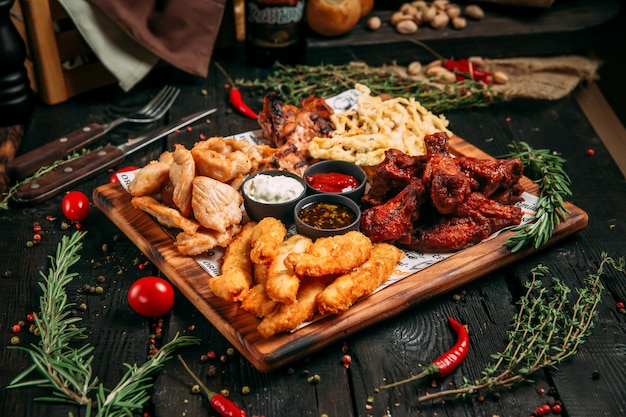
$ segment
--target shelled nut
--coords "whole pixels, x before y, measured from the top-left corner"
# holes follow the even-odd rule
[[[483,9],[479,6],[474,4],[470,4],[465,7],[464,12],[469,18],[476,20],[480,20],[484,18],[484,13]]]
[[[377,16],[373,16],[368,19],[367,24],[366,24],[368,29],[373,30],[379,30],[382,25],[381,18]]]
[[[416,22],[412,20],[405,20],[400,22],[396,25],[396,29],[399,33],[404,34],[412,34],[418,31],[418,26]]]

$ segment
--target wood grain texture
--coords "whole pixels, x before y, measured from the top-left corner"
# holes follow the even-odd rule
[[[345,314],[323,318],[293,333],[277,335],[268,339],[261,337],[256,330],[259,321],[235,304],[216,297],[208,286],[209,275],[191,258],[180,254],[174,245],[172,239],[150,216],[132,207],[129,194],[118,184],[108,184],[95,189],[93,195],[94,204],[102,210],[177,287],[206,318],[260,371],[270,371],[303,357],[344,337],[402,312],[432,297],[452,290],[492,271],[524,257],[533,252],[532,248],[513,253],[502,246],[513,232],[502,233],[495,238],[459,252],[374,294],[351,307]],[[568,203],[569,216],[555,231],[549,245],[585,227],[588,219],[585,212],[572,204]],[[486,158],[490,156],[457,136],[450,139],[450,147],[453,154]],[[536,192],[536,185],[525,177],[522,182],[528,192]]]

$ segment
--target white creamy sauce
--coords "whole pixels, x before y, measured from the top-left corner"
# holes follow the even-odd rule
[[[263,203],[280,203],[289,201],[294,199],[301,195],[304,190],[303,185],[295,179],[284,175],[273,176],[264,174],[259,174],[246,183],[244,187],[245,192],[252,200]]]

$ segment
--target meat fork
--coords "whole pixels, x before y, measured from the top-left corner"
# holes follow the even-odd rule
[[[13,159],[7,165],[7,173],[13,179],[19,181],[33,174],[41,167],[49,165],[56,161],[64,158],[73,152],[94,143],[114,128],[125,122],[138,123],[149,123],[160,119],[171,107],[180,92],[178,88],[171,86],[165,86],[153,99],[144,106],[130,114],[121,116],[106,124],[93,123],[78,129],[61,137]]]

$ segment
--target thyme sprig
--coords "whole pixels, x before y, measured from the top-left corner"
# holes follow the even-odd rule
[[[547,267],[539,265],[531,270],[531,278],[525,285],[527,291],[518,302],[520,307],[508,335],[508,343],[502,351],[493,355],[494,363],[486,366],[482,373],[482,377],[474,381],[464,378],[463,384],[459,388],[430,393],[419,397],[417,401],[422,402],[454,397],[460,397],[486,390],[494,390],[500,387],[510,387],[517,383],[529,381],[533,373],[545,368],[556,368],[557,364],[574,355],[592,332],[595,318],[603,289],[601,278],[609,266],[620,272],[625,272],[624,257],[616,260],[602,252],[602,259],[595,273],[590,273],[585,280],[583,288],[577,289],[578,297],[574,304],[568,309],[571,290],[560,278],[552,277],[552,292],[543,286],[542,277],[546,277],[549,272]]]
[[[94,348],[89,343],[78,347],[72,347],[78,341],[86,338],[85,329],[76,325],[82,318],[72,316],[71,311],[73,304],[68,302],[66,287],[77,274],[69,270],[80,259],[79,252],[82,248],[81,240],[85,233],[78,231],[69,237],[65,235],[58,245],[55,256],[50,256],[51,265],[47,274],[41,273],[43,280],[39,285],[42,291],[39,304],[40,314],[34,315],[35,324],[40,334],[40,341],[27,347],[15,346],[11,347],[28,353],[33,363],[12,380],[8,388],[36,387],[52,389],[52,396],[36,398],[42,401],[73,403],[86,407],[85,417],[89,417],[94,410],[96,417],[129,416],[135,410],[140,409],[149,400],[149,391],[152,386],[152,376],[164,366],[165,362],[171,358],[173,352],[179,348],[200,343],[197,338],[176,335],[171,341],[163,345],[157,354],[140,366],[123,364],[128,370],[116,386],[110,390],[105,388],[93,374],[92,365]],[[37,372],[39,377],[26,378]]]
[[[388,94],[395,97],[415,98],[423,106],[433,112],[438,113],[454,109],[477,107],[485,107],[505,100],[503,95],[484,83],[471,80],[464,80],[449,84],[436,84],[433,78],[426,80],[417,80],[402,76],[392,66],[374,67],[358,62],[341,65],[333,65],[329,64],[316,66],[275,64],[272,72],[264,79],[245,80],[241,78],[235,82],[242,87],[257,87],[278,92],[282,100],[289,104],[299,105],[300,100],[314,94],[319,97],[330,97],[352,88],[358,83],[366,85],[375,94]]]
[[[571,181],[564,169],[565,159],[558,153],[545,149],[534,149],[524,141],[513,142],[508,145],[512,151],[503,157],[520,158],[524,167],[525,173],[539,185],[540,193],[537,204],[537,209],[534,221],[517,226],[510,230],[518,232],[509,238],[504,245],[515,252],[531,244],[536,249],[547,242],[552,236],[554,230],[561,222],[565,220],[569,212],[564,205],[564,197],[572,195],[570,188]]]
[[[63,159],[58,160],[48,165],[40,167],[34,174],[17,182],[4,192],[2,194],[2,198],[0,201],[0,210],[8,210],[10,202],[13,201],[18,190],[25,184],[48,173],[67,161],[77,158],[88,151],[84,149],[82,150],[73,152]]]

